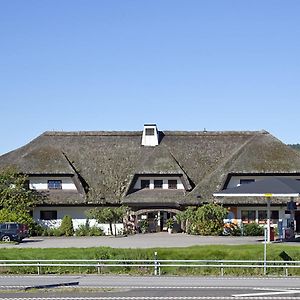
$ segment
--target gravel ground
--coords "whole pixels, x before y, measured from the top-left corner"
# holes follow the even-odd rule
[[[125,237],[114,237],[110,236],[94,237],[33,237],[23,240],[23,242],[17,245],[0,243],[0,248],[67,248],[71,247],[80,248],[106,246],[116,248],[150,248],[163,247],[186,247],[196,245],[232,245],[255,244],[262,243],[264,238],[258,237],[233,237],[229,236],[211,237],[197,236],[182,234],[169,234],[164,232],[162,233],[138,234]],[[300,245],[300,243],[292,243],[296,244]]]

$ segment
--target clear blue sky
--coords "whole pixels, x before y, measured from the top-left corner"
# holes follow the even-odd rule
[[[180,0],[51,0],[21,1],[7,0],[0,3],[0,154],[25,144],[46,130],[141,130],[144,123],[157,123],[160,130],[256,130],[265,129],[286,143],[300,143],[299,123],[300,105],[300,1],[255,0],[243,1],[219,0]]]

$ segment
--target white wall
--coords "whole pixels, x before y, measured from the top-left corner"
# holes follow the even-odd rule
[[[152,177],[140,176],[135,184],[134,189],[141,189],[141,180],[150,180],[150,189],[154,189],[154,180],[163,180],[163,189],[168,189],[168,180],[177,180],[177,189],[184,189],[184,185],[183,185],[180,177]]]
[[[72,216],[74,229],[77,229],[79,225],[83,225],[86,224],[86,220],[87,218],[85,212],[90,208],[84,207],[60,207],[51,206],[47,207],[36,207],[33,212],[33,218],[40,224],[45,226],[50,227],[56,228],[60,226],[62,219],[66,215]],[[57,220],[40,220],[40,211],[53,211],[57,211]],[[103,230],[105,234],[110,234],[109,224],[98,224],[93,218],[89,220],[91,226],[97,225],[99,227]],[[116,228],[117,233],[123,231],[123,224],[119,223]]]
[[[61,180],[62,182],[62,189],[65,190],[77,190],[77,189],[71,177],[30,177],[29,180],[29,187],[30,189],[43,190],[47,190],[48,188],[48,180]]]

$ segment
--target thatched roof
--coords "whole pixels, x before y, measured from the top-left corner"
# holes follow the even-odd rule
[[[282,174],[295,174],[300,172],[300,154],[284,144],[267,132],[263,131],[243,132],[192,132],[164,131],[159,145],[155,147],[147,147],[141,146],[142,132],[46,132],[24,146],[1,156],[0,161],[0,167],[13,166],[21,172],[28,174],[68,174],[75,177],[82,185],[81,197],[82,203],[92,203],[145,202],[152,201],[153,203],[169,201],[186,205],[214,200],[212,194],[222,189],[228,176],[232,174],[259,174],[263,173]],[[147,174],[160,175],[176,174],[182,178],[187,190],[186,194],[171,193],[157,194],[132,193],[132,183],[138,174]]]

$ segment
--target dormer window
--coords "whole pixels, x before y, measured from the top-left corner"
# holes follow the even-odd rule
[[[173,189],[180,190],[184,190],[185,188],[182,181],[181,177],[172,175],[166,175],[164,176],[160,175],[158,176],[142,176],[136,180],[133,189],[134,190],[136,191],[144,189],[155,190],[163,190],[165,191],[170,189],[175,190]]]
[[[48,189],[55,190],[62,189],[62,181],[60,180],[48,180]]]
[[[142,138],[142,146],[157,146],[158,144],[158,132],[156,124],[145,124],[144,126]]]

